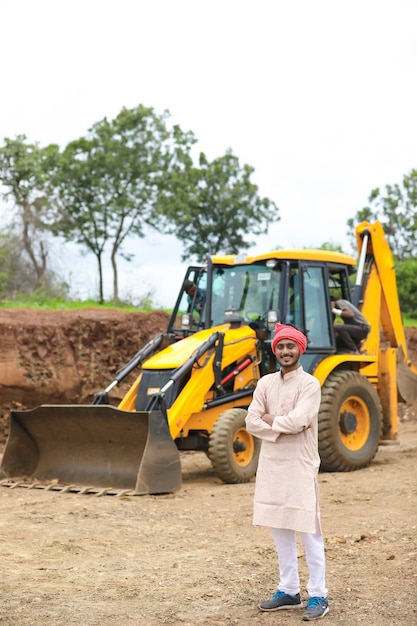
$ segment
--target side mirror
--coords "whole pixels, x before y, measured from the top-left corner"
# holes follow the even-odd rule
[[[268,328],[270,331],[274,330],[275,326],[280,320],[280,311],[278,310],[269,310],[267,313],[267,324]]]

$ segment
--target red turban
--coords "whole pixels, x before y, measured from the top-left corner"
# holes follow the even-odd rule
[[[299,348],[300,356],[304,353],[307,345],[307,341],[305,336],[302,332],[291,326],[280,324],[276,324],[274,337],[271,345],[273,353],[275,354],[276,345],[280,340],[285,339],[289,339],[295,342]]]

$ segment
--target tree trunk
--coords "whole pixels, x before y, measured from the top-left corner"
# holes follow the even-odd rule
[[[102,304],[104,303],[103,281],[103,279],[102,256],[101,251],[97,253],[96,254],[98,264],[99,280],[99,303]]]
[[[36,254],[33,245],[37,240],[32,241],[32,236],[34,239],[40,235],[36,230],[31,234],[30,229],[32,221],[29,207],[27,205],[22,207],[22,217],[23,227],[22,231],[23,237],[23,244],[26,252],[32,264],[36,277],[36,289],[42,286],[43,279],[46,270],[47,256],[47,252],[42,241],[38,241],[39,249],[39,255]]]
[[[118,280],[118,273],[116,259],[117,249],[119,249],[115,246],[113,246],[111,256],[111,261],[113,272],[113,300],[115,304],[119,303]]]

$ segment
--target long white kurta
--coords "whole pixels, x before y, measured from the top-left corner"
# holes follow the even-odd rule
[[[300,532],[321,533],[317,476],[320,463],[318,451],[318,414],[321,396],[319,381],[300,367],[282,376],[280,372],[266,375],[258,381],[246,418],[246,427],[249,432],[262,440],[255,487],[253,523],[257,525],[295,530]],[[275,416],[272,426],[263,421],[260,417],[266,413]]]

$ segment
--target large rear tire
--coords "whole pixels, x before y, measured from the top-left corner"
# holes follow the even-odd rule
[[[260,440],[252,436],[246,429],[245,419],[248,412],[244,409],[235,408],[226,411],[217,418],[209,438],[208,456],[211,462],[216,476],[226,483],[235,484],[249,482],[256,473],[260,447]]]
[[[321,471],[352,471],[368,466],[377,452],[382,428],[382,409],[378,394],[370,382],[362,375],[353,371],[340,371],[332,373],[323,386],[321,404],[319,414],[319,452],[321,460]]]

